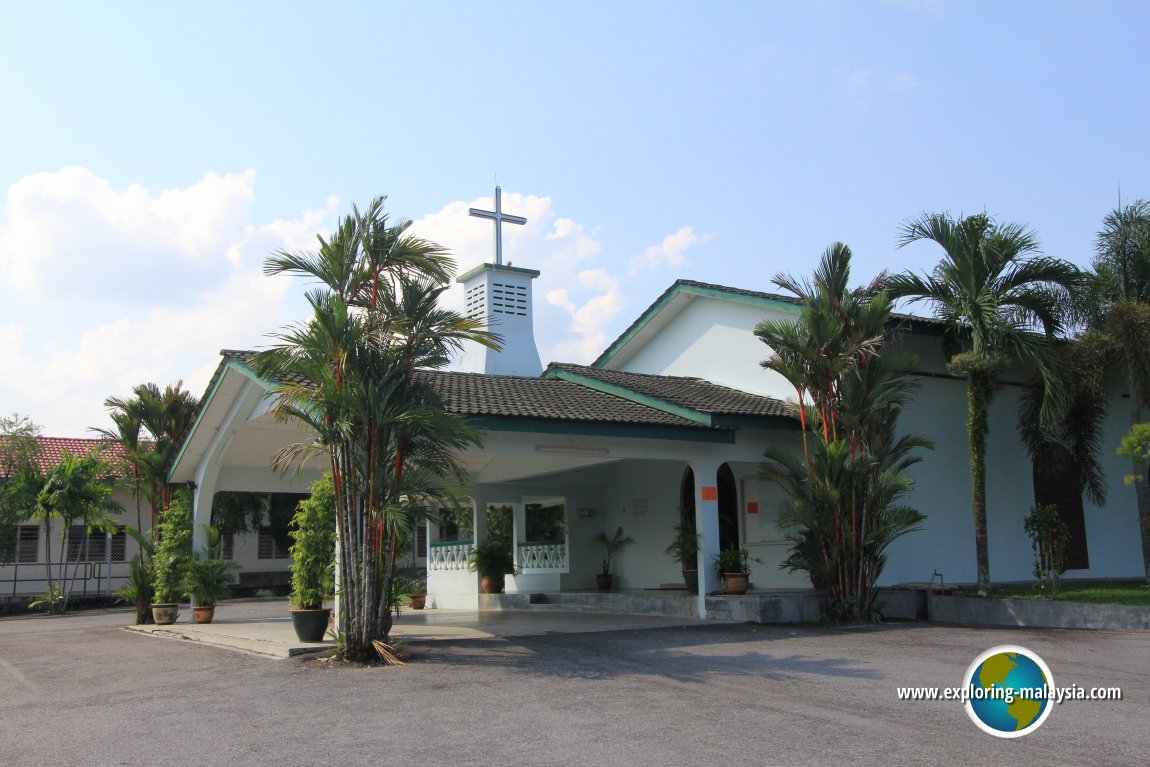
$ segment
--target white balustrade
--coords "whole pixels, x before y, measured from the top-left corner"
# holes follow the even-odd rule
[[[429,545],[429,556],[427,562],[427,571],[454,571],[467,570],[469,566],[469,559],[475,545],[468,541],[460,542],[434,542]]]
[[[518,564],[521,572],[546,571],[567,571],[567,547],[565,543],[521,543],[518,547]]]

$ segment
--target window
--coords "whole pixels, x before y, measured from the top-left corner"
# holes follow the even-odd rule
[[[40,527],[36,525],[14,525],[0,528],[0,563],[6,564],[15,563],[19,564],[34,563],[38,562],[39,538]]]
[[[414,548],[413,555],[416,559],[427,557],[428,543],[428,529],[426,521],[421,521],[417,526],[413,544]]]
[[[258,535],[257,558],[261,560],[267,560],[286,559],[290,558],[287,545],[283,541],[277,540],[269,528],[260,528]]]
[[[222,557],[227,560],[231,560],[234,559],[235,544],[235,537],[234,533],[228,533],[221,536],[221,549]]]
[[[73,525],[70,529],[68,539],[67,562],[105,562],[108,558],[109,534],[101,530],[88,531],[85,525]],[[122,526],[117,526],[111,534],[111,562],[125,562],[126,544],[126,535]]]
[[[36,563],[39,558],[39,547],[40,527],[36,525],[20,525],[18,531],[18,538],[16,556],[16,563]]]

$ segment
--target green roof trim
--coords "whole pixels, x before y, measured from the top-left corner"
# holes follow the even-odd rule
[[[472,426],[484,431],[539,433],[562,435],[593,436],[645,439],[656,439],[707,443],[734,444],[736,440],[734,431],[722,429],[688,428],[683,427],[567,421],[511,416],[475,416],[467,419]]]
[[[801,306],[782,299],[762,294],[755,294],[722,287],[691,283],[680,279],[666,291],[614,342],[590,365],[594,367],[603,367],[629,342],[637,335],[672,301],[679,295],[697,296],[765,308],[770,308],[797,315],[801,312]]]
[[[580,375],[564,369],[550,367],[544,372],[543,377],[563,380],[658,410],[672,414],[708,427],[714,425],[712,415],[656,397],[640,393],[622,386]]]

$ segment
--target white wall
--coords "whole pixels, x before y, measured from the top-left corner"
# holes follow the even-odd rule
[[[895,541],[880,583],[926,582],[937,569],[949,583],[977,580],[966,428],[966,383],[948,376],[938,337],[919,334],[903,336],[902,346],[919,357],[919,369],[935,377],[921,377],[921,388],[901,419],[902,430],[927,436],[937,444],[911,472],[918,483],[908,502],[928,516],[921,530]],[[752,333],[756,323],[767,317],[790,318],[794,315],[714,299],[696,298],[618,369],[636,372],[701,377],[742,390],[792,400],[794,391],[779,377],[760,368],[758,363],[770,353]],[[1033,575],[1030,545],[1021,523],[1034,502],[1031,462],[1016,430],[1019,390],[1026,373],[1015,364],[1001,377],[1008,383],[999,389],[991,405],[987,465],[988,541],[992,581],[1029,581]],[[1130,465],[1113,453],[1128,428],[1127,402],[1117,388],[1110,396],[1111,413],[1107,422],[1102,459],[1110,489],[1108,504],[1101,509],[1084,500],[1090,569],[1068,573],[1068,577],[1137,577],[1143,574],[1137,513],[1132,490],[1122,483]],[[764,560],[765,566],[752,565],[755,585],[775,588],[795,583],[776,567],[785,556],[785,547],[777,544],[751,544],[752,554]],[[622,486],[611,505],[622,507],[627,493],[658,489],[639,476],[635,491]],[[667,576],[658,565],[643,585]],[[741,522],[746,525],[746,502],[754,498],[740,498]],[[752,493],[771,493],[751,482]],[[784,437],[763,433],[761,442]],[[740,442],[754,437],[743,433]]]
[[[753,334],[754,325],[765,319],[794,319],[793,314],[698,296],[684,307],[661,331],[627,359],[618,369],[641,373],[699,377],[740,390],[785,399],[794,399],[794,388],[781,376],[763,370],[759,363],[771,354],[770,349]]]

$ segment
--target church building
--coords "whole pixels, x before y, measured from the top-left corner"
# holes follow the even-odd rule
[[[503,264],[498,244],[496,260],[461,275],[469,315],[485,318],[504,339],[503,351],[469,347],[458,371],[421,371],[444,396],[451,410],[464,415],[483,432],[483,445],[461,456],[471,480],[471,518],[429,525],[418,552],[428,568],[428,607],[473,608],[489,605],[466,561],[476,542],[483,542],[496,515],[509,522],[518,574],[508,577],[502,604],[510,606],[595,591],[604,553],[594,536],[620,528],[635,540],[612,561],[615,592],[647,598],[644,607],[675,613],[708,616],[707,594],[722,588],[711,566],[720,550],[737,545],[750,550],[752,593],[798,593],[811,587],[806,575],[779,568],[791,546],[776,521],[784,499],[777,488],[758,477],[763,451],[769,444],[800,449],[799,425],[784,402],[795,394],[786,381],[758,364],[771,353],[752,333],[761,320],[794,318],[800,309],[794,297],[678,279],[589,365],[539,361],[532,321],[532,283],[538,271]],[[1134,492],[1121,481],[1128,468],[1117,455],[1103,456],[1110,502],[1101,508],[1090,503],[1064,472],[1039,472],[1018,437],[1015,426],[1023,374],[1008,374],[991,405],[987,492],[991,577],[996,582],[1031,580],[1032,554],[1021,520],[1036,502],[1057,502],[1073,536],[1069,578],[1137,577],[1143,574]],[[917,355],[920,388],[899,422],[903,429],[931,438],[937,446],[910,470],[918,483],[908,502],[928,517],[920,529],[893,544],[880,584],[975,581],[976,573],[967,445],[965,382],[946,373],[938,322],[906,317],[900,343]],[[277,449],[307,437],[298,426],[273,419],[267,383],[252,372],[252,351],[225,351],[201,404],[201,411],[170,472],[171,482],[195,484],[195,530],[210,520],[212,498],[218,491],[303,492],[324,468],[284,475],[268,468]],[[682,565],[666,551],[684,524],[698,531],[697,596],[687,590]],[[1116,446],[1126,430],[1123,407],[1114,406],[1102,442]],[[483,217],[521,223],[501,212],[497,197],[496,211]]]

